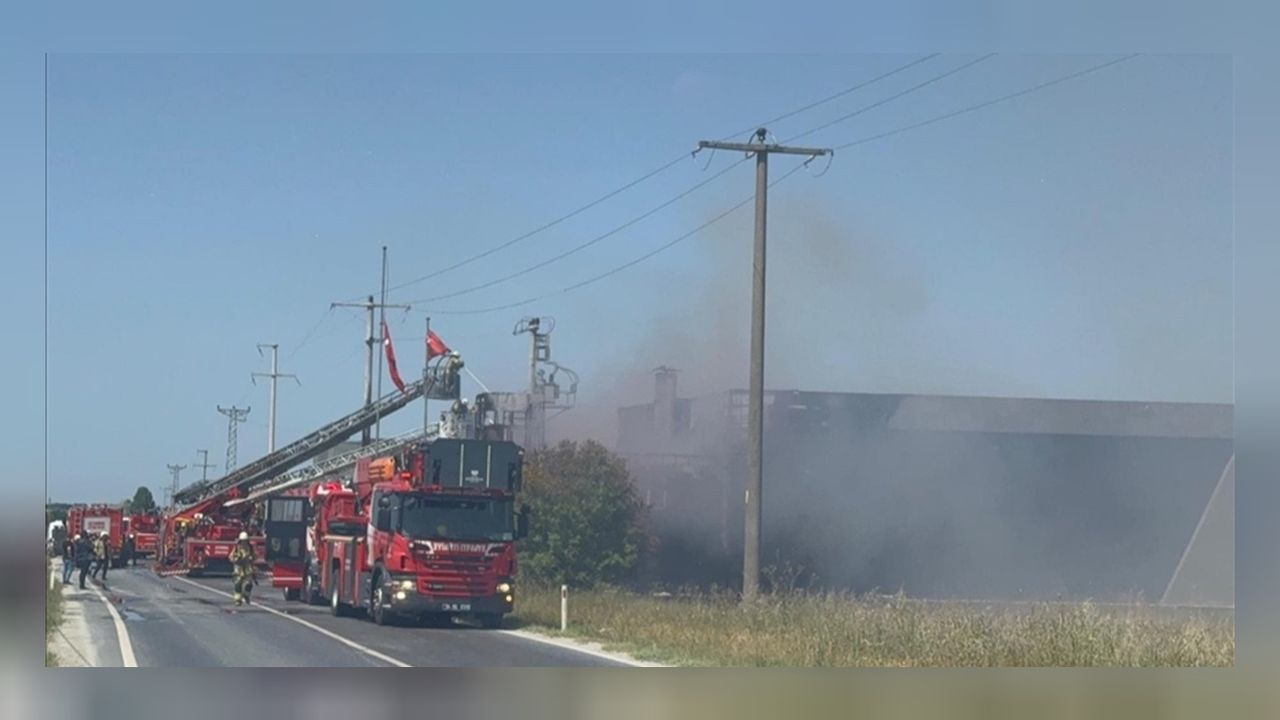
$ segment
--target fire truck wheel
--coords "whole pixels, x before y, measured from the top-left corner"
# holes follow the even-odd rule
[[[320,604],[321,600],[320,594],[314,583],[313,576],[309,567],[304,569],[302,594],[305,602],[309,605],[316,605]]]
[[[336,617],[343,617],[347,615],[347,608],[339,599],[339,590],[336,582],[331,590],[330,599],[330,606],[331,614]]]
[[[391,612],[386,608],[387,604],[384,589],[379,586],[374,591],[370,603],[369,615],[375,624],[382,626],[391,624]]]

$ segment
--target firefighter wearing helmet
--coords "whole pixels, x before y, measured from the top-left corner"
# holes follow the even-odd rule
[[[234,575],[234,601],[237,606],[250,603],[252,589],[256,578],[255,555],[247,532],[242,531],[239,535],[235,546],[228,558],[233,567]]]

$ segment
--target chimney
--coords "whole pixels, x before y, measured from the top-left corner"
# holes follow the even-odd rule
[[[665,366],[655,369],[655,393],[653,409],[655,439],[660,443],[664,444],[673,437],[675,420],[677,389],[677,370]]]

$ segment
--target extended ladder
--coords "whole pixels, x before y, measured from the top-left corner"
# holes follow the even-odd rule
[[[195,483],[173,495],[176,506],[191,506],[237,488],[247,487],[288,470],[340,444],[354,434],[374,425],[380,417],[388,416],[421,396],[423,392],[423,381],[419,380],[406,386],[403,392],[396,392],[322,427],[298,440],[216,480]]]
[[[246,502],[252,502],[267,496],[277,494],[327,475],[336,473],[356,465],[359,460],[391,453],[398,449],[421,441],[434,439],[438,433],[437,427],[432,427],[425,435],[420,431],[415,431],[391,438],[374,441],[370,445],[357,448],[271,478],[252,486],[244,497],[234,499],[224,503],[228,508]]]

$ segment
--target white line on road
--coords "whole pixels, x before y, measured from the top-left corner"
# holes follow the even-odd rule
[[[119,613],[109,599],[99,589],[96,585],[91,585],[92,590],[106,606],[112,618],[116,632],[123,664],[124,667],[136,668],[137,664],[128,632],[124,622]]]
[[[340,635],[302,619],[274,609],[256,602],[253,606],[275,615],[300,624],[369,656],[397,667],[413,667],[408,664],[348,639]],[[201,589],[230,599],[235,599],[233,595],[180,576],[175,576],[169,579],[178,580]]]
[[[670,667],[662,664],[641,662],[621,655],[595,650],[570,641],[562,640],[520,630],[500,630],[505,634],[581,653],[633,667]]]

